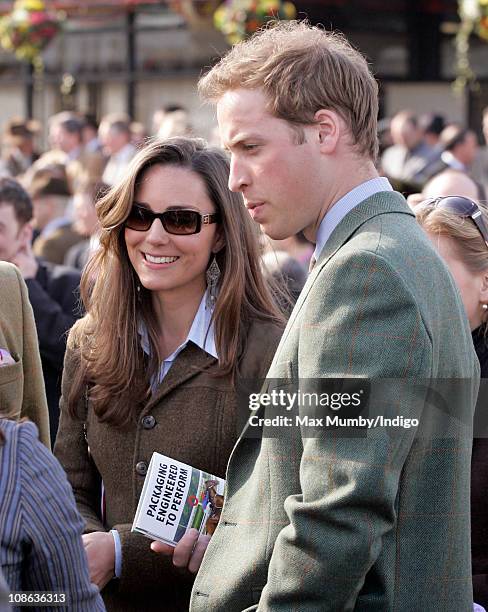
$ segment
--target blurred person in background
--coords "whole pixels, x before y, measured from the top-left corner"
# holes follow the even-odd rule
[[[179,109],[170,112],[166,112],[160,126],[157,136],[162,139],[181,136],[190,136],[193,132],[191,124],[189,112],[183,109]]]
[[[123,114],[111,114],[103,118],[100,124],[99,131],[99,137],[104,149],[104,152],[108,158],[102,177],[103,182],[111,186],[115,185],[124,178],[128,165],[136,153],[136,149],[132,143],[132,135],[130,127],[130,120],[128,116]]]
[[[434,198],[438,196],[459,195],[477,200],[479,196],[479,185],[464,172],[452,169],[447,169],[436,175],[425,184],[422,192],[410,195],[407,201],[412,208],[428,198]]]
[[[468,198],[459,196],[446,196],[426,200],[415,207],[414,211],[419,222],[448,267],[460,292],[472,333],[473,342],[480,364],[482,378],[488,378],[488,345],[487,341],[488,299],[488,209]],[[488,506],[486,492],[488,485],[488,418],[486,402],[486,388],[482,384],[475,419],[471,475],[471,534],[474,601],[488,609]]]
[[[420,116],[419,120],[419,124],[423,132],[423,140],[431,149],[440,151],[442,147],[440,143],[440,135],[446,126],[446,122],[443,115],[434,113],[427,113]]]
[[[71,202],[71,193],[68,183],[64,178],[53,176],[49,170],[44,169],[37,172],[33,177],[28,187],[28,191],[33,203],[34,224],[38,234],[33,245],[33,250],[35,255],[55,264],[62,264],[69,249],[83,239],[73,228],[70,210]]]
[[[32,228],[31,220],[33,207],[29,196],[19,183],[12,179],[0,179],[0,260],[10,262],[17,265],[27,285],[29,298],[34,314],[41,357],[44,382],[49,410],[50,432],[52,443],[55,440],[59,418],[59,400],[61,392],[61,380],[67,333],[78,317],[78,291],[80,279],[80,273],[73,269],[49,263],[35,257],[31,248]]]
[[[0,175],[4,175],[15,177],[24,174],[39,157],[39,153],[36,151],[34,139],[41,127],[39,123],[32,120],[28,121],[18,118],[13,118],[6,123],[3,137],[2,158],[0,162]]]
[[[99,226],[98,218],[96,210],[96,202],[108,192],[109,186],[102,182],[94,182],[87,176],[83,181],[79,182],[75,189],[74,199],[73,226],[76,232],[85,238],[83,241],[76,244],[72,247],[68,251],[64,261],[65,265],[73,267],[82,270],[86,264],[91,254],[96,251],[99,245],[99,240],[98,236]]]
[[[131,138],[131,142],[137,150],[143,147],[146,141],[148,134],[145,126],[142,122],[134,121],[130,123]]]
[[[239,433],[236,386],[239,380],[264,378],[285,323],[261,274],[258,235],[239,195],[228,191],[229,161],[223,151],[207,148],[201,140],[173,139],[164,142],[155,140],[137,154],[129,174],[98,203],[101,247],[83,271],[82,296],[88,313],[70,332],[63,381],[60,428],[54,451],[68,474],[81,513],[87,522],[84,539],[92,578],[102,591],[108,611],[187,611],[193,577],[189,572],[175,568],[170,560],[153,554],[146,539],[130,530],[152,452],[156,451],[223,477],[228,459]]]
[[[18,269],[14,265],[0,261],[0,408],[12,418],[18,419],[26,417],[36,424],[41,442],[50,449],[49,416],[46,398],[36,330],[31,306],[25,284]],[[5,231],[4,221],[0,218],[0,253],[4,250],[3,239]],[[0,216],[3,208],[0,204]]]
[[[442,148],[441,157],[426,168],[426,173],[430,178],[448,168],[469,174],[472,164],[476,157],[478,149],[478,142],[476,134],[473,131],[458,124],[449,124],[442,132],[440,136],[439,143]]]
[[[412,111],[405,110],[398,113],[392,118],[390,126],[391,137],[394,144],[383,152],[381,159],[381,166],[386,176],[394,181],[406,183],[411,186],[422,185],[425,180],[425,168],[440,155],[424,142],[424,133],[416,115]]]
[[[179,104],[175,103],[171,103],[161,107],[157,108],[153,113],[151,121],[151,136],[157,136],[161,126],[165,118],[168,113],[172,113],[176,111],[182,111],[187,112],[187,109],[183,106]]]
[[[62,469],[57,461],[38,439],[38,431],[43,432],[43,422],[39,431],[35,423],[39,420],[18,422],[20,397],[24,386],[26,398],[33,402],[32,387],[38,391],[34,417],[38,416],[45,407],[43,401],[38,348],[36,344],[32,311],[29,305],[25,285],[16,267],[0,262],[0,344],[5,342],[5,334],[18,347],[25,347],[22,353],[16,353],[10,345],[11,353],[3,348],[0,360],[0,492],[0,572],[7,582],[9,592],[22,591],[56,591],[67,596],[60,606],[48,609],[92,611],[105,609],[95,586],[91,584],[81,537],[83,522],[77,511],[72,492]]]
[[[478,150],[477,156],[472,166],[472,175],[475,180],[482,184],[486,192],[488,189],[488,107],[484,107],[482,114],[482,128],[485,145]]]
[[[99,126],[94,115],[90,114],[84,114],[82,117],[82,141],[84,149],[88,153],[102,153],[103,148],[98,137],[98,132]]]

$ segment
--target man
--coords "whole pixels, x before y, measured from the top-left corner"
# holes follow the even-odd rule
[[[35,255],[55,264],[62,264],[69,249],[74,245],[82,241],[83,237],[74,230],[68,210],[70,205],[71,193],[66,179],[53,175],[49,169],[40,169],[35,174],[28,187],[28,191],[32,199],[35,225],[38,235],[34,242],[34,251]]]
[[[49,434],[49,418],[41,366],[37,337],[32,310],[25,285],[19,272],[13,265],[0,261],[0,414],[9,418],[18,418],[27,417],[35,423],[39,431],[39,439],[49,448],[51,448]],[[4,229],[0,220],[0,241]]]
[[[473,163],[472,170],[472,175],[475,180],[481,183],[487,193],[488,193],[488,107],[484,107],[482,114],[482,125],[483,137],[485,142],[485,146],[478,150],[478,154]]]
[[[40,124],[32,120],[28,121],[17,118],[13,118],[7,124],[4,131],[3,140],[5,147],[3,158],[0,162],[0,173],[15,177],[24,174],[39,157],[39,155],[35,149],[34,138],[40,128]]]
[[[26,283],[35,319],[49,410],[51,438],[53,443],[58,428],[60,387],[67,333],[79,315],[78,294],[80,275],[78,271],[62,266],[53,265],[36,258],[31,250],[32,226],[32,204],[27,193],[14,179],[0,179],[0,260],[10,262],[17,265]]]
[[[478,151],[478,142],[476,134],[473,131],[458,124],[449,124],[442,132],[440,136],[440,144],[442,151],[440,159],[427,166],[424,171],[427,176],[432,177],[448,168],[468,174],[475,159]]]
[[[300,231],[316,245],[313,268],[289,320],[268,375],[268,388],[277,380],[356,379],[392,379],[384,405],[373,402],[380,381],[371,380],[371,410],[429,420],[422,395],[422,378],[468,378],[466,404],[468,417],[452,437],[416,436],[412,429],[374,429],[350,434],[318,427],[312,436],[295,426],[276,431],[264,422],[262,437],[252,438],[257,432],[250,420],[235,448],[228,464],[226,498],[220,523],[209,544],[192,593],[191,611],[327,611],[350,610],[401,611],[468,610],[472,603],[468,496],[472,422],[479,372],[462,303],[447,269],[433,250],[406,203],[375,171],[377,86],[363,57],[338,35],[294,21],[268,29],[230,51],[199,83],[202,94],[216,103],[222,141],[231,153],[230,189],[241,192],[249,212],[272,239],[283,239]],[[204,547],[191,532],[174,552],[173,563],[196,569]],[[266,418],[271,412],[263,398],[255,418]]]
[[[137,151],[131,142],[132,137],[129,118],[125,115],[111,114],[103,118],[100,124],[99,131],[99,137],[104,149],[105,154],[108,156],[108,161],[102,176],[102,181],[111,186],[115,184],[124,177],[128,164]]]
[[[411,194],[407,200],[410,206],[413,207],[427,199],[441,196],[456,195],[464,196],[473,200],[477,200],[479,196],[479,185],[465,173],[460,171],[449,168],[436,175],[426,183],[421,193]]]
[[[428,146],[424,140],[424,134],[415,114],[410,111],[401,111],[394,116],[391,122],[390,128],[393,145],[384,151],[381,161],[382,168],[387,176],[392,179],[410,185],[421,185],[425,181],[424,168],[439,157],[439,152]]]

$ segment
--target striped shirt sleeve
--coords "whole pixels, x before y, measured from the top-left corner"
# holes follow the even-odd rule
[[[105,608],[96,586],[90,583],[86,557],[81,537],[83,530],[83,522],[76,508],[72,491],[65,474],[57,460],[38,440],[35,426],[31,423],[26,423],[18,427],[17,461],[19,465],[20,489],[19,510],[16,520],[20,521],[20,535],[24,543],[25,556],[24,561],[22,590],[60,591],[67,594],[68,603],[66,608],[53,608],[53,610],[101,611]]]

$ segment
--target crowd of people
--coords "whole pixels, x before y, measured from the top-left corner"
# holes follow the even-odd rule
[[[487,434],[479,385],[488,372],[488,208],[488,149],[478,147],[476,132],[439,114],[419,115],[406,109],[377,126],[378,86],[364,58],[342,37],[300,21],[274,26],[233,47],[198,83],[202,98],[216,107],[220,139],[209,145],[195,134],[188,111],[177,104],[155,110],[150,132],[121,113],[100,119],[66,110],[52,117],[48,124],[49,149],[42,153],[36,147],[40,124],[12,118],[5,127],[0,174],[0,430],[0,592],[44,591],[65,594],[64,609],[129,611],[354,610],[470,610],[488,606]],[[322,379],[371,381],[368,409],[389,418],[408,417],[417,421],[415,428],[379,426],[359,433],[332,428],[273,430],[271,406],[263,402],[257,410],[259,434],[242,425],[238,397],[239,382],[266,379],[265,391]],[[220,521],[212,538],[191,528],[173,548],[132,532],[132,524],[153,451],[227,479]],[[430,430],[432,407],[421,381],[463,381],[443,398],[442,416]],[[393,381],[388,392],[373,385],[379,378]],[[21,604],[0,597],[0,611]],[[481,119],[488,143],[488,108]]]

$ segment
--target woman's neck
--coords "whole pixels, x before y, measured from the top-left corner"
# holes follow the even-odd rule
[[[161,356],[165,358],[172,354],[186,339],[190,330],[205,291],[205,286],[200,287],[196,287],[190,291],[185,287],[184,295],[181,291],[153,293],[153,304],[159,328],[159,348],[161,352]]]

